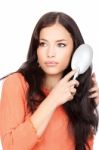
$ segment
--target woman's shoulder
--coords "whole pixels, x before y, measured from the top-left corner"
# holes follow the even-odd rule
[[[14,86],[19,85],[20,85],[24,88],[27,88],[28,86],[28,84],[24,77],[21,73],[17,72],[13,73],[9,75],[4,79],[3,84],[5,85],[9,85],[9,84]]]

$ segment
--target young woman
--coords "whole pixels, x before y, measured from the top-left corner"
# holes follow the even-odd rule
[[[71,71],[70,65],[72,56],[76,48],[80,45],[84,43],[83,38],[75,21],[69,16],[63,13],[59,12],[49,12],[40,18],[33,32],[29,49],[26,62],[15,72],[6,77],[3,84],[1,97],[0,112],[0,132],[3,150],[93,150],[93,139],[97,129],[98,121],[96,108],[96,104],[99,100],[99,90],[96,84],[95,76],[93,74],[91,77],[92,71],[91,67],[83,74],[78,77],[76,80],[71,79],[76,72],[76,70]]]

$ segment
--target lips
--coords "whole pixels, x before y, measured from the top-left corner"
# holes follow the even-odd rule
[[[52,61],[49,61],[45,62],[45,64],[58,64],[58,62]]]
[[[47,61],[44,63],[48,66],[54,66],[58,64],[58,62],[52,61]]]

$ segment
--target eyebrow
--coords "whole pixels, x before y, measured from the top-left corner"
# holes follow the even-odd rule
[[[58,39],[60,40],[56,40],[56,42],[67,41],[66,39]],[[47,42],[49,41],[45,39],[44,39],[39,39]]]

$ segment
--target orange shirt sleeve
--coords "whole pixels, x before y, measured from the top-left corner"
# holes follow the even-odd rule
[[[29,119],[25,120],[25,102],[23,101],[27,100],[25,98],[25,92],[24,88],[25,82],[22,83],[19,73],[14,73],[6,78],[4,81],[2,88],[0,104],[0,133],[3,150],[31,150],[37,142],[38,141],[38,137]]]

